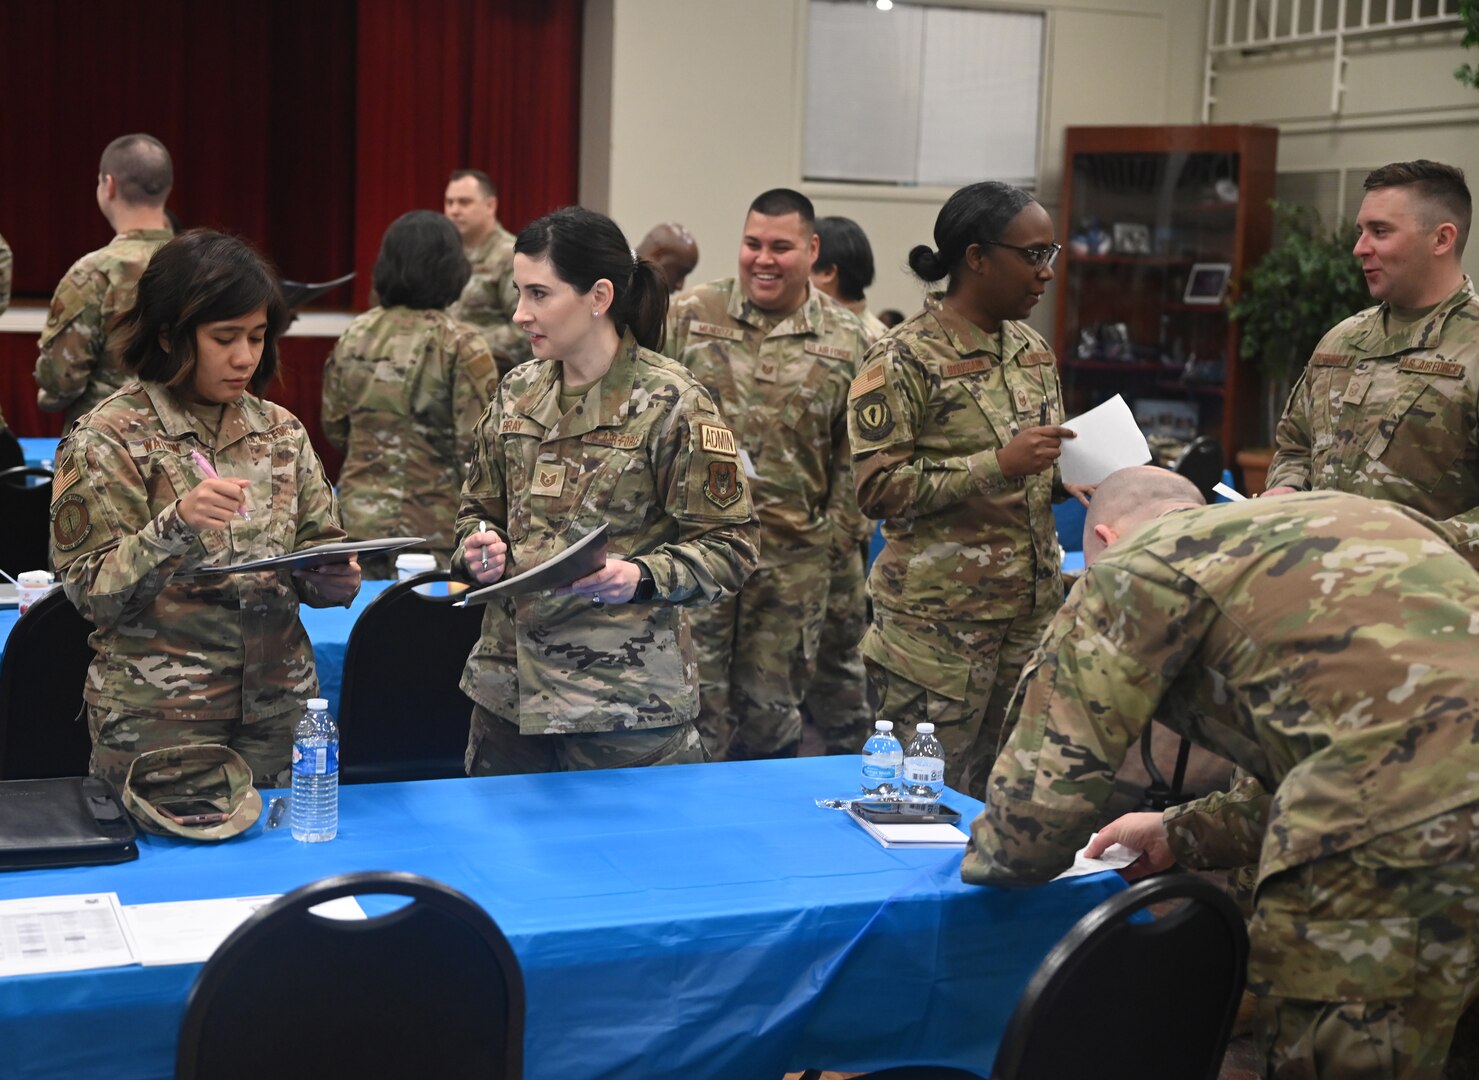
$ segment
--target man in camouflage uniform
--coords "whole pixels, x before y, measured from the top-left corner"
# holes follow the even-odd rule
[[[350,538],[367,539],[391,535],[426,536],[425,549],[436,556],[439,568],[448,568],[455,544],[455,525],[465,463],[471,455],[476,427],[498,381],[494,362],[481,335],[441,310],[397,307],[375,308],[358,316],[337,343],[324,369],[322,425],[326,437],[345,457],[338,483],[341,521]],[[366,579],[395,577],[392,557],[360,557]]]
[[[496,186],[484,171],[458,168],[451,175],[444,199],[445,212],[462,238],[464,251],[473,272],[458,301],[449,308],[450,315],[477,328],[483,335],[497,363],[500,378],[531,357],[527,338],[511,322],[518,300],[511,273],[515,237],[502,227],[497,217],[498,199]]]
[[[43,411],[64,412],[66,426],[129,380],[111,333],[114,318],[132,306],[137,283],[154,252],[173,236],[164,209],[174,179],[169,152],[158,140],[144,133],[115,138],[102,153],[96,195],[99,209],[117,234],[107,246],[80,258],[57,286],[40,341],[35,373],[38,405]]]
[[[1329,491],[1204,508],[1193,484],[1164,470],[1142,467],[1114,474],[1101,485],[1089,509],[1085,538],[1086,571],[1028,663],[1012,706],[1014,728],[989,778],[986,807],[974,823],[960,873],[967,882],[1008,886],[1044,881],[1066,868],[1101,820],[1119,764],[1153,716],[1239,766],[1274,795],[1270,801],[1215,796],[1158,814],[1131,814],[1102,829],[1090,856],[1117,840],[1145,852],[1132,872],[1160,871],[1174,861],[1205,868],[1258,864],[1249,975],[1258,1003],[1255,1027],[1269,1077],[1439,1077],[1456,1019],[1479,992],[1479,787],[1479,670],[1479,572],[1443,542],[1430,519],[1392,504]]]
[[[508,547],[502,576],[516,575],[554,557],[602,524],[609,524],[608,558],[637,562],[647,590],[624,603],[594,604],[585,596],[545,592],[492,602],[460,685],[475,703],[466,764],[470,776],[699,762],[707,759],[694,722],[699,706],[691,607],[735,596],[755,565],[758,532],[746,484],[739,474],[734,437],[697,381],[670,360],[639,347],[628,332],[607,372],[567,409],[561,409],[561,363],[542,359],[519,367],[502,383],[481,422],[457,521],[459,548],[452,565],[460,575],[477,578],[464,546],[470,537],[495,533]]]
[[[1269,496],[1314,489],[1340,490],[1396,502],[1446,522],[1453,540],[1479,551],[1479,297],[1460,265],[1473,214],[1471,198],[1461,170],[1426,160],[1385,165],[1367,176],[1365,197],[1356,222],[1361,235],[1354,249],[1377,305],[1341,322],[1322,339],[1292,395],[1276,431],[1278,450],[1268,474]]]
[[[847,388],[866,345],[855,317],[810,287],[809,274],[817,246],[811,201],[790,189],[774,189],[755,199],[746,218],[737,277],[714,281],[680,294],[670,310],[666,351],[702,380],[734,431],[761,525],[760,566],[738,597],[694,614],[703,696],[699,727],[716,757],[742,758],[795,756],[802,733],[799,707],[815,670],[835,536],[855,546],[867,532],[852,492],[845,412]]]

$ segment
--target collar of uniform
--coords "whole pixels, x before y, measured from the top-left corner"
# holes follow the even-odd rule
[[[620,426],[627,419],[634,384],[638,346],[629,328],[621,340],[611,365],[594,386],[588,390],[583,402],[590,402],[594,394],[595,408],[584,407],[577,413],[562,416],[559,406],[559,368],[552,363],[549,375],[541,378],[515,405],[515,409],[546,429],[544,441],[581,436],[602,427]]]
[[[1003,354],[997,357],[998,362],[1003,362],[1029,347],[1030,341],[1012,321],[1003,321],[1001,333],[987,331],[959,315],[944,303],[943,294],[936,293],[926,296],[925,309],[933,316],[953,348],[963,357],[982,352],[996,357],[1000,344]]]
[[[766,337],[814,334],[820,335],[826,331],[825,314],[820,295],[808,281],[806,298],[796,310],[781,318],[769,332]],[[762,324],[751,317],[758,311],[746,296],[738,279],[733,279],[726,311],[731,318],[742,323],[759,328]]]
[[[493,227],[487,237],[471,251],[466,253],[469,263],[475,265],[485,262],[491,256],[503,237],[510,235],[496,218]]]
[[[129,240],[170,241],[174,236],[173,230],[167,228],[162,229],[135,229],[122,232],[115,235],[114,242]]]
[[[200,424],[171,389],[154,382],[143,382],[142,386],[150,401],[164,434],[173,439],[188,434],[193,435],[202,445],[222,449],[240,440],[248,433],[264,431],[268,426],[259,400],[249,394],[244,394],[238,401],[225,406],[218,432],[214,436]]]
[[[1427,318],[1395,333],[1388,334],[1386,330],[1389,305],[1385,302],[1364,312],[1364,323],[1353,340],[1354,345],[1370,355],[1389,356],[1408,351],[1435,346],[1441,336],[1443,326],[1450,315],[1464,305],[1478,300],[1472,280],[1466,274],[1457,289],[1441,302]]]

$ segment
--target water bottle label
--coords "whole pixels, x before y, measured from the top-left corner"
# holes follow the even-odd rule
[[[862,775],[868,779],[879,780],[896,780],[899,776],[899,765],[885,765],[863,764],[862,769]]]
[[[310,747],[295,743],[293,749],[293,771],[299,775],[318,776],[338,774],[338,750],[337,745]]]
[[[911,783],[938,783],[943,781],[943,760],[934,758],[914,758],[906,761],[904,768],[905,779]]]

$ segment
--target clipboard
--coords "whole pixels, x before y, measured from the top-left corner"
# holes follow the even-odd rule
[[[366,540],[338,542],[314,546],[282,555],[227,565],[199,567],[179,573],[177,577],[203,577],[347,562],[347,555],[366,552],[387,552],[426,543],[426,538],[418,536],[406,536]]]
[[[604,567],[607,561],[607,535],[609,523],[603,524],[555,556],[521,573],[467,593],[454,601],[455,605],[461,607],[473,604],[484,604],[500,598],[543,592],[567,585]]]

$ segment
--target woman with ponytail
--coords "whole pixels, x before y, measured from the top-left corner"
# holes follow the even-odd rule
[[[926,283],[947,279],[945,291],[929,293],[923,309],[870,349],[850,392],[848,417],[859,505],[867,516],[884,519],[885,546],[868,578],[874,618],[861,644],[876,716],[911,730],[920,721],[933,722],[945,752],[947,782],[980,798],[1001,736],[1007,704],[1023,665],[1064,596],[1051,501],[1088,492],[1064,488],[1056,465],[1061,439],[1074,437],[1061,423],[1062,399],[1053,355],[1043,338],[1024,323],[1046,287],[1058,249],[1050,216],[1030,195],[1002,183],[982,182],[958,190],[941,210],[934,229],[936,250],[922,244],[910,251],[910,267]]]
[[[698,709],[696,662],[684,607],[733,597],[756,565],[758,529],[731,433],[702,385],[682,367],[654,352],[662,345],[669,289],[654,265],[636,257],[618,227],[602,214],[570,206],[527,225],[515,243],[514,278],[520,297],[513,324],[528,336],[535,360],[509,373],[480,422],[458,517],[459,550],[453,568],[483,586],[545,562],[604,523],[609,525],[607,565],[565,589],[490,604],[461,685],[474,703],[466,765],[470,776],[696,762],[708,758],[693,721]]]

